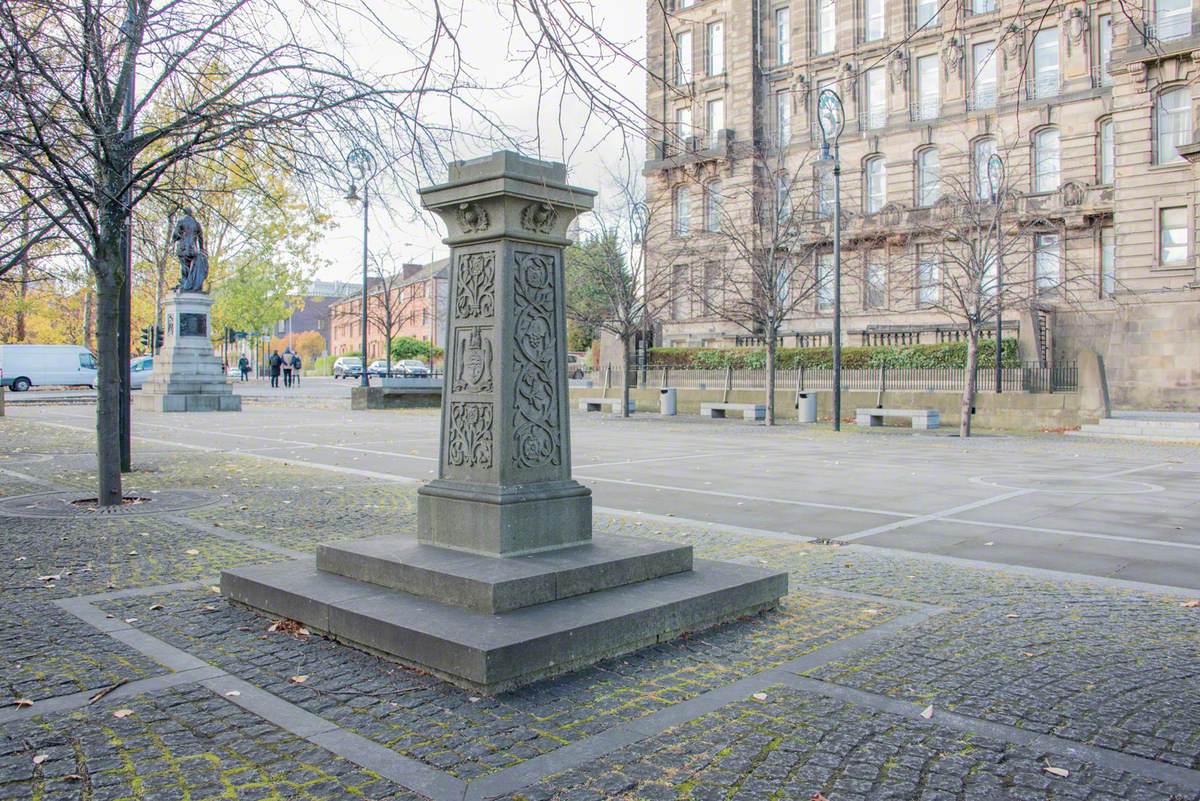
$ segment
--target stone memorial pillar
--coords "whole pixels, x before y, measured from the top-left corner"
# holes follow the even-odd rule
[[[490,157],[451,165],[448,183],[420,191],[424,206],[438,213],[449,231],[450,265],[448,341],[438,478],[418,491],[419,541],[498,557],[525,554],[585,543],[591,539],[591,491],[571,479],[563,253],[568,225],[578,214],[591,209],[594,192],[567,185],[565,167],[501,152]]]
[[[174,412],[221,411],[241,411],[241,397],[234,394],[223,370],[220,358],[214,355],[210,337],[210,313],[213,300],[207,293],[172,291],[166,297],[163,304],[164,337],[162,350],[155,355],[152,376],[133,397],[133,407],[141,411]]]
[[[590,490],[572,480],[566,369],[563,254],[568,223],[590,207],[595,193],[567,185],[564,166],[504,152],[450,166],[448,182],[421,191],[422,202],[445,220],[451,252],[450,313],[438,478],[418,490],[418,530],[320,546],[314,559],[224,571],[221,591],[233,602],[299,621],[334,638],[427,670],[474,691],[496,693],[584,666],[592,662],[773,607],[787,591],[786,572],[694,559],[690,546],[612,535],[592,537]]]

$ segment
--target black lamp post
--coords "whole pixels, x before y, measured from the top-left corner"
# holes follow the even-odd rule
[[[996,304],[995,391],[999,395],[1002,391],[1002,302],[1003,280],[1003,205],[1005,168],[1003,160],[998,154],[993,153],[989,158],[987,165],[987,171],[993,202],[997,204],[996,213]]]
[[[818,100],[818,116],[822,138],[820,161],[832,163],[834,201],[833,218],[834,296],[833,300],[834,312],[832,340],[833,362],[833,426],[835,431],[840,431],[841,419],[841,232],[840,163],[838,141],[844,129],[844,107],[835,89],[827,88],[821,91]]]
[[[345,157],[347,170],[351,177],[351,184],[345,199],[353,204],[360,200],[357,191],[357,183],[362,184],[363,237],[362,262],[361,319],[361,362],[360,385],[364,387],[370,386],[367,368],[367,331],[368,319],[367,312],[368,290],[368,232],[369,184],[376,173],[376,162],[372,153],[364,147],[354,147]]]

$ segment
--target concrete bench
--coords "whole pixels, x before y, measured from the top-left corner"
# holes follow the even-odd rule
[[[578,410],[586,412],[603,412],[606,406],[612,413],[617,415],[621,414],[621,398],[589,398],[581,399],[578,404]],[[636,411],[636,405],[632,397],[629,401],[628,411],[632,413]]]
[[[909,418],[913,429],[934,429],[939,427],[940,419],[938,410],[926,409],[916,410],[861,408],[856,410],[856,425],[863,426],[877,427],[883,425],[885,418]]]
[[[741,403],[701,403],[699,415],[713,419],[724,419],[731,414],[740,414],[745,422],[752,422],[765,420],[766,408],[765,404]]]

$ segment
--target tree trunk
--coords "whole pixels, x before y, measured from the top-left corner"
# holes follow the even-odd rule
[[[96,329],[97,360],[98,366],[96,427],[97,431],[98,481],[98,499],[101,506],[120,505],[122,498],[120,431],[120,356],[118,347],[119,309],[123,278],[119,226],[103,228],[96,250],[96,294],[97,298]]]
[[[21,247],[27,249],[22,252],[20,263],[20,272],[19,301],[17,309],[15,338],[17,342],[24,342],[27,335],[27,311],[26,304],[28,299],[29,279],[29,239],[31,234],[30,227],[29,211],[27,208],[22,215],[22,234]]]
[[[621,339],[623,351],[623,367],[621,412],[623,417],[629,417],[629,383],[631,364],[631,346],[630,337],[624,335]]]
[[[962,401],[960,429],[960,438],[970,437],[972,417],[971,412],[975,401],[978,366],[978,346],[979,334],[977,329],[973,325],[968,327],[967,356],[966,371]]]
[[[775,426],[775,420],[776,354],[777,347],[774,333],[768,333],[766,353],[766,403],[765,426]]]
[[[93,294],[91,289],[84,290],[82,301],[82,340],[81,345],[90,350],[95,351],[94,333],[94,317]]]

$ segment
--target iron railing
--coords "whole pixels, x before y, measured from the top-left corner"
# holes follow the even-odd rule
[[[912,121],[923,121],[936,119],[940,116],[941,108],[941,97],[940,96],[924,97],[911,104],[910,109],[910,114]]]
[[[664,366],[632,367],[630,386],[643,389],[666,388],[705,390],[765,390],[767,377],[765,368],[683,368]],[[937,393],[960,393],[964,390],[965,372],[962,368],[868,368],[842,370],[842,390],[875,392],[898,391]],[[1034,364],[1003,368],[1001,374],[1002,391],[1022,393],[1074,392],[1078,390],[1078,371],[1075,362],[1064,362],[1049,368]],[[824,391],[833,389],[833,370],[829,368],[790,368],[776,370],[777,391]],[[623,371],[619,364],[587,371],[584,376],[596,388],[610,389],[621,387]],[[995,366],[988,365],[977,368],[976,385],[978,392],[993,392],[995,385]]]
[[[1057,72],[1052,74],[1048,73],[1035,76],[1028,81],[1027,88],[1027,100],[1033,100],[1045,99],[1058,96],[1061,92],[1061,78]]]
[[[1192,34],[1192,20],[1190,11],[1184,9],[1181,13],[1162,14],[1155,22],[1148,22],[1145,26],[1145,38],[1151,42],[1165,42],[1185,38]]]

